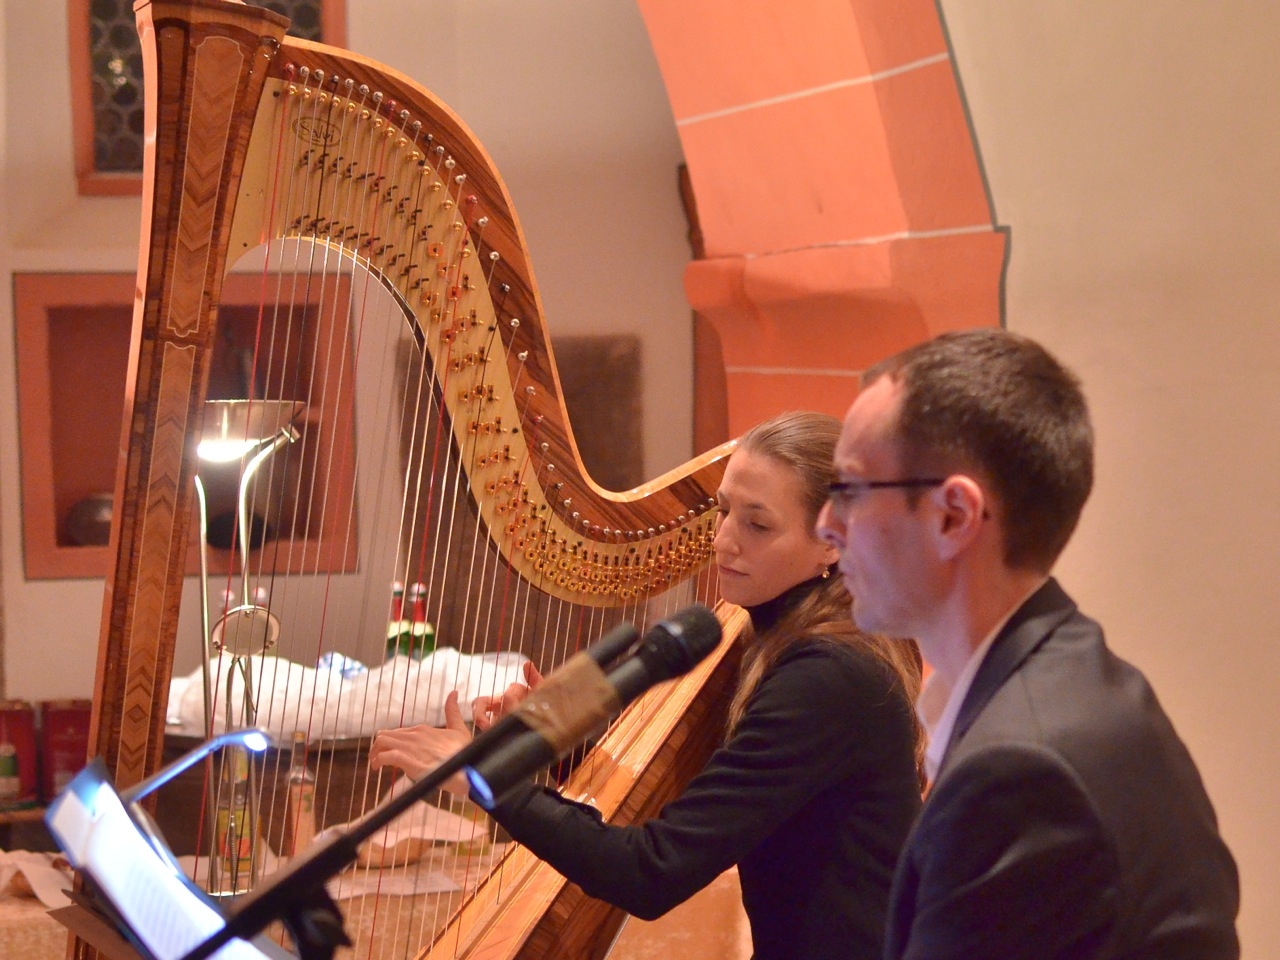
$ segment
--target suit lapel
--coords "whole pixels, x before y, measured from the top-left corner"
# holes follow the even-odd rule
[[[977,673],[961,707],[945,754],[940,765],[937,779],[941,778],[953,749],[992,697],[1031,653],[1041,644],[1054,629],[1076,612],[1076,605],[1054,579],[1050,577],[1013,615],[992,644]]]

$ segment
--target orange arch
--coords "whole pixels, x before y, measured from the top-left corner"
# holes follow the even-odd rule
[[[773,0],[638,0],[678,124],[706,256],[691,263],[684,279],[689,302],[719,332],[726,374],[729,435],[783,409],[804,407],[842,414],[856,390],[856,374],[869,363],[944,330],[1001,324],[1008,231],[997,226],[940,13],[933,0],[810,0],[781,4]]]

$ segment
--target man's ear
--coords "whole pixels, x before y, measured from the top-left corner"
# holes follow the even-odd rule
[[[990,511],[986,491],[972,478],[963,474],[953,474],[941,485],[929,493],[936,512],[935,535],[938,544],[939,554],[943,559],[953,559],[968,549],[981,532]]]

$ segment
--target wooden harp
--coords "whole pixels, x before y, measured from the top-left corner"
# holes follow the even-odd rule
[[[371,721],[390,726],[439,715],[406,678],[422,681],[428,659],[386,656],[389,624],[406,623],[410,654],[429,621],[437,644],[468,656],[476,677],[497,651],[519,651],[547,670],[621,619],[645,623],[715,594],[708,568],[718,487],[729,444],[626,494],[604,491],[587,476],[576,450],[518,222],[496,170],[462,123],[430,93],[394,71],[335,48],[284,37],[287,21],[269,11],[224,0],[142,0],[136,6],[145,67],[148,126],[142,233],[124,433],[96,685],[91,747],[122,789],[145,778],[161,764],[181,617],[206,664],[199,735],[248,720],[299,739],[317,772],[314,798],[322,823],[351,817],[388,785],[364,771],[340,787],[324,779],[343,742],[360,758]],[[596,957],[604,955],[622,918],[531,858],[485,828],[462,844],[439,844],[413,866],[365,866],[368,871],[442,870],[457,886],[443,893],[388,894],[377,878],[362,901],[341,901],[362,957]],[[719,740],[736,670],[736,644],[726,643],[691,675],[635,703],[578,765],[563,788],[619,823],[644,818],[681,790]],[[195,874],[219,856],[217,818],[239,773],[227,762],[208,765],[194,800],[157,803],[161,825],[183,816],[196,824]],[[289,671],[334,650],[370,666],[363,678],[390,671],[394,706],[370,700],[353,709],[347,678],[306,665],[309,698]],[[246,780],[255,787],[253,849],[288,846],[275,809],[288,755],[248,768]],[[196,515],[230,517],[203,581],[215,585],[194,613],[180,601],[194,548],[217,539],[207,526],[196,538]],[[228,468],[236,496],[216,507],[218,471],[198,458],[198,442],[223,417],[221,439],[258,443]],[[227,315],[231,289],[254,292],[260,306]],[[391,582],[422,583],[419,594],[393,609]],[[356,735],[336,730],[333,716],[346,713],[366,724]],[[736,635],[744,615],[722,611],[729,635]],[[442,690],[457,677],[432,677]]]

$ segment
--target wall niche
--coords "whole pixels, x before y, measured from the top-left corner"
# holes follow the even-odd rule
[[[106,577],[112,561],[107,540],[124,411],[136,277],[131,274],[15,273],[14,293],[18,379],[24,562],[27,579]],[[294,500],[280,505],[277,516],[288,519],[263,546],[267,568],[280,572],[354,570],[357,550],[341,505],[350,502],[354,465],[342,452],[352,449],[351,390],[340,388],[316,393],[324,399],[306,408],[295,423],[301,439],[284,447],[274,460],[275,470],[300,480],[289,485]],[[209,399],[243,399],[246,389],[242,360],[255,351],[262,277],[231,273],[225,281],[208,393]],[[302,321],[278,336],[326,342],[333,311],[321,310],[318,291],[298,291],[289,307]],[[213,515],[234,508],[238,469],[201,468]],[[312,358],[313,369],[289,372],[307,383],[325,382],[342,362],[340,350],[322,353],[291,342],[291,356]],[[226,572],[239,562],[231,549],[210,550],[210,572]],[[186,566],[189,575],[199,572],[198,525],[193,521]],[[305,481],[310,476],[325,477],[329,496],[311,496],[319,486]],[[263,356],[284,355],[282,343],[257,347]],[[271,543],[288,539],[289,551],[272,551]]]

